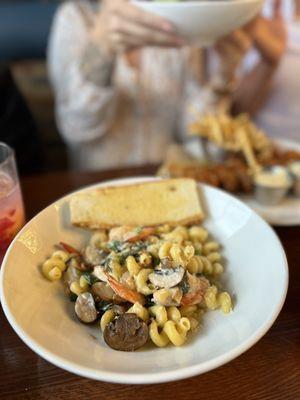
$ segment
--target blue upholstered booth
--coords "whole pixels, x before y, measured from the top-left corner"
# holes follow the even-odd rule
[[[48,34],[50,29],[52,18],[60,1],[32,0],[15,1],[13,0],[2,0],[0,3],[0,61],[9,61],[23,59],[43,58],[45,54]]]

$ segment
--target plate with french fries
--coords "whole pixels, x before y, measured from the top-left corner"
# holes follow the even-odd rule
[[[201,182],[223,189],[237,196],[263,217],[269,223],[275,225],[300,225],[300,143],[284,139],[271,139],[251,121],[247,115],[243,114],[233,117],[223,114],[207,114],[205,115],[196,115],[194,120],[189,127],[189,138],[184,147],[174,145],[169,148],[165,160],[157,174],[163,177],[189,177]]]

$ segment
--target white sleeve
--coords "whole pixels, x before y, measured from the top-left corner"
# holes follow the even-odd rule
[[[54,19],[48,46],[48,68],[50,80],[55,93],[55,103],[57,124],[60,131],[65,140],[71,144],[83,142],[89,142],[102,136],[107,130],[112,121],[115,107],[115,91],[113,86],[103,87],[95,84],[85,78],[80,67],[81,61],[81,55],[89,41],[88,28],[80,11],[75,3],[68,2],[61,6]]]

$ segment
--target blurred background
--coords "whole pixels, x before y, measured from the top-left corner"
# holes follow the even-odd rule
[[[47,40],[54,14],[60,2],[53,0],[29,0],[17,1],[0,1],[0,94],[0,112],[2,116],[0,124],[0,140],[7,142],[15,148],[20,171],[22,175],[34,172],[50,171],[67,168],[66,148],[57,131],[54,116],[54,100],[47,76],[46,61],[46,52]],[[20,117],[15,120],[16,113]]]
[[[81,142],[75,144],[77,153],[72,163],[68,163],[68,152],[70,161],[70,139],[68,151],[56,125],[54,111],[54,95],[49,82],[46,59],[47,46],[54,15],[62,2],[57,0],[12,0],[0,2],[0,141],[5,142],[15,149],[20,175],[66,169],[75,166]],[[271,21],[268,32],[284,51],[278,50],[279,56],[272,70],[275,74],[272,84],[276,90],[268,93],[269,103],[265,102],[262,109],[263,113],[254,115],[259,127],[267,128],[267,133],[272,135],[277,126],[280,134],[289,137],[288,130],[293,131],[290,137],[299,140],[298,125],[299,121],[298,94],[299,81],[297,73],[300,57],[299,16],[300,0],[266,0],[265,4],[270,3],[272,10],[275,3],[284,5],[283,9],[289,9],[292,4],[294,8],[293,12],[297,17],[297,29],[291,26],[288,34],[289,40],[285,40],[282,25],[280,28],[278,18]],[[264,64],[268,64],[268,46],[257,44],[252,54],[254,61],[245,57],[247,67],[244,82],[239,89],[243,94],[239,112],[246,112],[254,116],[252,108],[261,103],[260,98],[267,97],[264,93],[257,95],[250,80],[247,68],[251,68],[259,52]],[[256,86],[263,89],[260,81],[264,82],[270,68],[262,65],[263,71],[258,65],[257,76],[253,81]],[[63,106],[60,115],[62,120],[74,119],[74,105],[70,101],[68,117]],[[117,140],[112,135],[111,146],[105,147],[102,141],[103,153],[110,155],[116,151]],[[155,138],[156,147],[161,147],[160,140],[163,136],[160,126],[156,125],[152,134],[144,135],[148,141],[155,131],[160,134]],[[234,59],[230,54],[231,49],[221,72],[236,68]],[[140,140],[132,135],[131,144],[135,151],[127,151],[131,155],[143,147]],[[156,154],[147,143],[140,157],[147,164],[146,153]],[[142,108],[138,107],[136,114],[147,128]],[[97,168],[108,167],[107,162],[97,163],[101,157],[97,154],[95,164]],[[244,58],[240,50],[233,52],[239,61]],[[74,122],[68,133],[71,138],[75,127],[82,131]],[[136,97],[138,105],[147,101],[147,96],[140,101],[138,90]],[[86,156],[84,156],[78,168],[86,167]],[[155,111],[155,119],[160,115],[160,101]],[[90,155],[95,147],[92,139],[88,149]],[[134,66],[135,61],[129,54],[127,62]],[[59,71],[56,81],[66,81]],[[219,55],[223,55],[229,43],[225,43]],[[85,113],[94,108],[89,105],[83,109]],[[75,27],[71,17],[69,31]],[[213,91],[222,93],[217,84]],[[263,39],[265,32],[256,29]],[[227,81],[226,90],[230,90],[230,81]],[[100,108],[107,114],[104,103]],[[130,80],[124,75],[124,83]],[[124,154],[123,145],[118,145]],[[266,35],[265,44],[270,43]],[[59,47],[59,39],[54,46]],[[231,47],[235,47],[237,43],[231,43]],[[68,65],[70,59],[65,55]],[[62,59],[60,68],[64,69]],[[167,74],[172,77],[172,70]],[[81,3],[75,1],[76,7]],[[191,94],[196,100],[198,96]],[[136,132],[131,127],[130,132]],[[62,50],[65,44],[61,44]],[[158,82],[162,81],[160,76]]]

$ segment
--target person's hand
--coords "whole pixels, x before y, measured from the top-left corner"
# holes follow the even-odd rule
[[[252,46],[252,41],[249,35],[244,31],[245,30],[240,29],[235,31],[223,38],[218,41],[215,45],[215,49],[218,55],[220,63],[219,66],[218,74],[214,76],[212,82],[214,87],[219,90],[224,90],[224,86],[233,85],[235,80],[236,75],[236,71],[238,67],[242,61],[245,55]]]
[[[215,48],[221,60],[223,67],[230,69],[236,68],[241,61],[252,45],[252,41],[250,35],[242,29],[238,29],[221,39],[216,43]]]
[[[170,22],[161,17],[145,11],[126,0],[102,0],[100,12],[96,15],[94,27],[91,32],[91,36],[94,42],[98,44],[109,54],[114,55],[120,52],[124,52],[136,48],[149,45],[152,46],[173,46],[177,47],[184,44],[183,39],[178,36]]]
[[[285,24],[281,12],[281,0],[274,0],[273,5],[273,14],[271,18],[265,18],[261,16],[256,17],[256,18],[244,27],[245,31],[249,34],[253,41],[253,43],[259,52],[263,60],[265,60],[268,64],[276,66],[283,56],[286,46],[286,41],[287,37]]]

